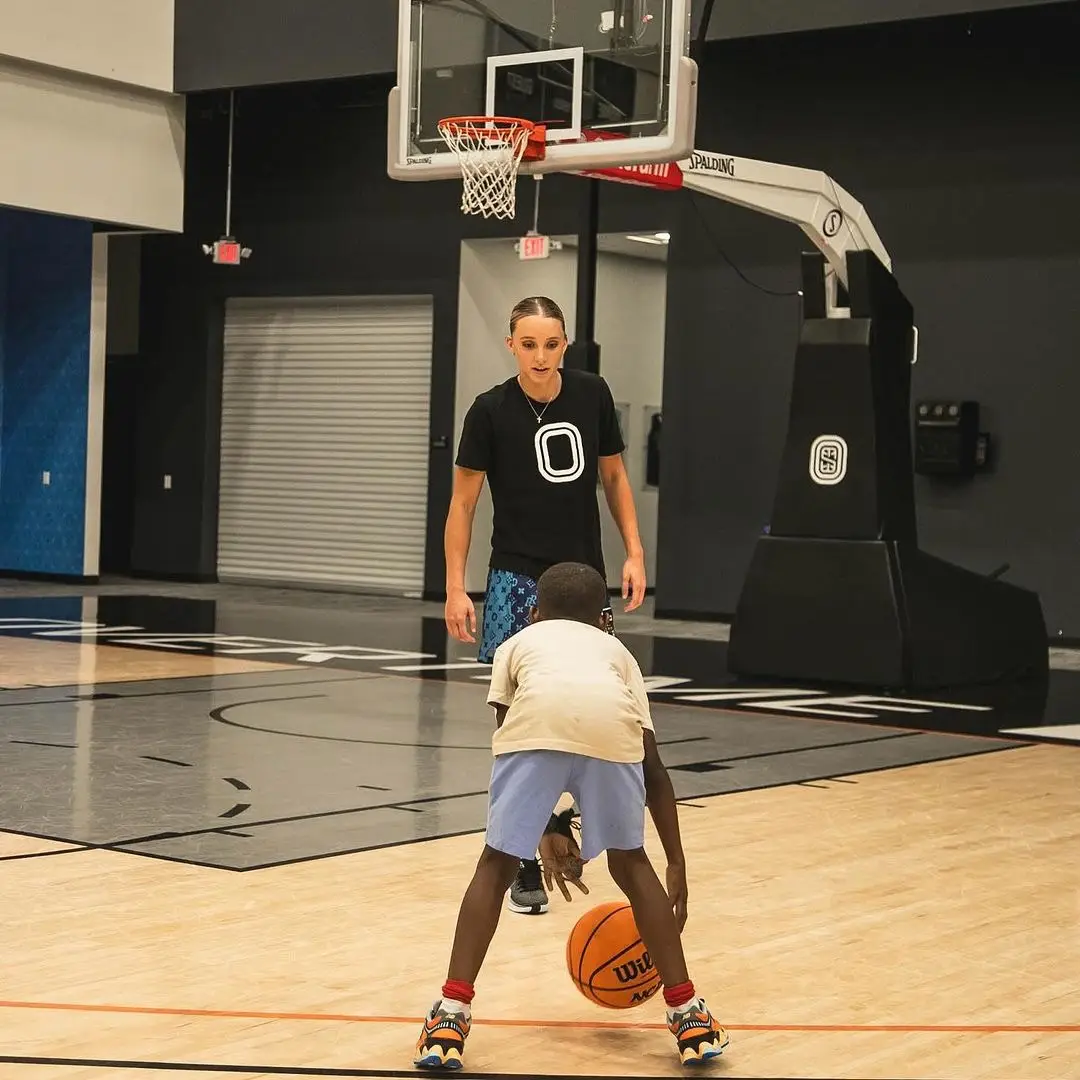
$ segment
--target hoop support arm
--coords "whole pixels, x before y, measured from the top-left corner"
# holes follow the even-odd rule
[[[695,150],[690,159],[679,162],[684,187],[798,225],[824,257],[838,280],[847,287],[846,253],[851,250],[869,250],[891,271],[891,258],[862,204],[823,172],[819,171]]]
[[[828,265],[826,286],[831,314],[842,317],[847,309],[836,307],[837,282],[847,287],[846,252],[853,250],[871,250],[890,272],[893,262],[862,204],[824,172],[695,149],[689,158],[667,165],[644,165],[583,172],[584,175],[666,189],[686,188],[799,226],[825,258]]]

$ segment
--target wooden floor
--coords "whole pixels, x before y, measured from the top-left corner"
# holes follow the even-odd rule
[[[1080,749],[1044,745],[859,776],[854,779],[702,799],[680,809],[690,868],[690,919],[685,936],[692,977],[732,1032],[731,1047],[712,1074],[729,1077],[867,1080],[1067,1080],[1080,1070]],[[407,1072],[418,1021],[442,982],[458,902],[481,842],[479,836],[454,837],[239,875],[101,850],[57,851],[67,845],[0,836],[0,854],[42,855],[2,863],[0,892],[4,945],[0,1056],[88,1059],[117,1064],[0,1065],[3,1080],[126,1080],[160,1073],[123,1068],[122,1061],[250,1066],[229,1076],[261,1077],[286,1068]],[[592,1076],[670,1076],[679,1072],[657,1002],[626,1014],[600,1010],[576,994],[561,967],[565,935],[585,904],[612,898],[616,892],[600,866],[587,869],[592,895],[569,906],[557,897],[544,918],[505,915],[476,994],[469,1071]],[[207,1080],[224,1074],[210,1070],[176,1073]]]
[[[195,655],[90,644],[81,644],[4,636],[0,650],[0,691],[41,686],[91,686],[106,683],[249,673],[289,669],[295,666],[204,655]]]

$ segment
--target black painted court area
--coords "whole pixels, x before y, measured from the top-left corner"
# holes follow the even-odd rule
[[[0,691],[0,828],[35,836],[230,870],[253,869],[484,830],[493,714],[484,702],[488,670],[448,643],[440,621],[270,607],[260,610],[142,597],[96,598],[89,609],[80,598],[6,601],[0,608],[0,648],[4,634],[180,654],[202,653],[294,664],[290,670]],[[690,809],[699,798],[792,784],[826,785],[838,777],[1011,748],[986,721],[1001,714],[984,703],[902,701],[809,688],[747,688],[708,674],[722,662],[722,642],[629,638],[649,678],[659,742],[679,797]]]

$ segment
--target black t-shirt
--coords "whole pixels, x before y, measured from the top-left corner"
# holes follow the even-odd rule
[[[494,508],[491,567],[539,577],[550,565],[567,560],[588,563],[604,575],[597,486],[599,458],[619,454],[625,449],[610,388],[601,376],[574,370],[563,370],[561,390],[551,404],[529,400],[515,377],[478,396],[466,415],[456,461],[457,466],[486,473]]]

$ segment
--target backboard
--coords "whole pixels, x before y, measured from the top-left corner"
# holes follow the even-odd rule
[[[569,172],[626,165],[668,162],[688,157],[693,149],[698,71],[690,56],[690,0],[399,0],[398,79],[389,101],[388,173],[398,180],[458,179],[462,167],[438,131],[438,121],[449,116],[509,116],[546,125],[545,157],[521,163],[520,173]]]

